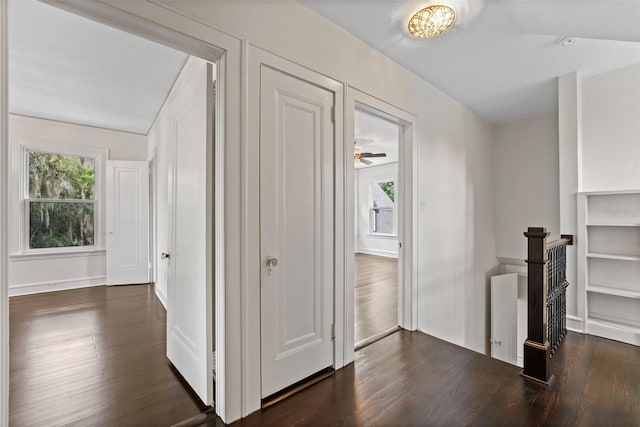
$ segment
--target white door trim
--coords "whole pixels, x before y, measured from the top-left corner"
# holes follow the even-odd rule
[[[260,288],[261,275],[260,252],[260,181],[259,156],[260,138],[259,116],[260,112],[260,69],[263,64],[324,88],[334,93],[335,113],[335,151],[338,157],[343,151],[343,122],[344,88],[343,84],[273,54],[253,45],[248,45],[248,67],[247,74],[248,90],[247,117],[256,119],[247,121],[255,125],[247,127],[247,137],[242,148],[244,155],[243,162],[246,171],[243,189],[244,199],[243,216],[243,256],[245,260],[243,278],[241,284],[243,297],[241,306],[243,322],[242,333],[242,348],[244,388],[243,406],[251,412],[260,408],[261,403]],[[342,339],[341,319],[342,315],[342,276],[337,265],[340,260],[336,258],[336,271],[334,275],[334,310],[336,329],[336,335],[334,355],[334,365],[337,370],[344,365],[341,345]],[[336,202],[340,201],[339,194],[342,184],[338,173],[341,169],[342,159],[336,158],[334,165],[336,176],[335,180]],[[342,244],[341,215],[335,215],[334,233],[336,249]]]
[[[355,88],[348,86],[345,107],[345,141],[355,140],[354,118],[356,106],[397,123],[400,127],[398,168],[399,198],[401,205],[398,210],[403,214],[398,219],[398,241],[403,244],[399,250],[399,259],[403,261],[399,268],[398,297],[398,326],[408,330],[417,330],[417,237],[417,204],[418,196],[417,173],[417,119],[414,115]],[[354,236],[355,232],[354,213],[354,175],[353,146],[346,143],[343,148],[344,199],[344,219],[344,251],[342,260],[344,267],[344,348],[344,365],[354,361],[354,330],[355,322],[354,303]]]
[[[8,295],[8,278],[7,269],[8,265],[7,238],[8,225],[7,221],[8,203],[8,94],[8,51],[7,28],[7,0],[0,0],[0,212],[2,212],[0,223],[0,427],[8,427],[9,397],[9,330]]]
[[[216,109],[217,114],[215,157],[215,251],[210,257],[214,259],[215,277],[215,298],[216,400],[215,411],[225,423],[235,421],[256,409],[243,406],[242,348],[241,338],[242,320],[240,283],[243,263],[241,241],[242,186],[243,174],[239,141],[246,137],[242,125],[245,121],[242,77],[246,68],[243,56],[243,48],[246,42],[193,17],[187,16],[165,4],[148,1],[144,2],[85,1],[65,0],[41,0],[47,3],[65,10],[174,48],[217,64],[217,86]],[[7,106],[6,81],[6,21],[2,21],[0,36],[2,61],[0,70],[2,82],[0,104]],[[8,255],[3,250],[4,238],[0,242],[0,280],[1,304],[7,304],[6,264]],[[7,415],[8,395],[8,370],[1,377],[2,404],[0,414]],[[2,125],[2,151],[6,145],[7,110],[0,107]],[[2,362],[8,357],[8,331],[2,330]],[[2,14],[1,19],[6,19],[6,0],[0,0]],[[6,164],[6,155],[1,151],[0,168]],[[3,222],[0,236],[4,237],[7,224]],[[0,194],[2,203],[6,203],[6,194]],[[0,185],[5,186],[4,175],[0,179]],[[8,312],[2,306],[2,317]],[[6,322],[0,321],[3,328],[7,328]],[[0,427],[4,427],[0,416]]]

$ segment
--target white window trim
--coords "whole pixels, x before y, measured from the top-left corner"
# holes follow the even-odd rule
[[[374,185],[377,185],[382,182],[393,182],[395,191],[397,184],[397,177],[375,177],[369,186],[368,193],[368,205],[369,210],[368,221],[368,235],[372,237],[389,238],[397,238],[398,234],[398,216],[397,218],[398,208],[397,198],[394,194],[393,219],[393,233],[382,233],[373,231],[373,212],[374,208],[373,203],[373,193],[372,189]],[[397,195],[397,192],[393,192]]]
[[[12,142],[17,143],[19,147],[20,165],[18,192],[19,210],[19,225],[20,235],[18,247],[20,255],[53,255],[105,250],[104,230],[105,208],[103,201],[105,184],[104,182],[106,161],[108,157],[108,149],[95,147],[67,144],[52,141],[20,139],[15,138]],[[28,151],[39,151],[68,156],[76,156],[91,157],[95,159],[95,183],[93,205],[94,203],[94,245],[54,248],[41,248],[33,249],[29,247],[29,229],[28,202],[35,200],[28,198]],[[81,202],[90,202],[83,199]]]

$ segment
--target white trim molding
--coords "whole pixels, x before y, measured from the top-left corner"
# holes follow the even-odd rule
[[[583,325],[583,321],[582,319],[578,317],[573,315],[568,314],[566,315],[567,325],[567,330],[582,334],[586,332],[585,331]]]
[[[377,256],[397,259],[398,257],[398,253],[387,251],[373,249],[361,248],[356,248],[354,252],[364,254]]]
[[[9,297],[33,294],[64,290],[75,289],[105,285],[106,276],[95,276],[91,277],[76,279],[68,279],[56,281],[55,280],[42,282],[17,285],[10,286],[9,291]]]
[[[8,427],[9,397],[9,337],[8,280],[7,232],[8,228],[7,220],[8,200],[8,65],[7,14],[8,4],[7,0],[0,0],[0,211],[3,215],[0,215],[0,427]]]

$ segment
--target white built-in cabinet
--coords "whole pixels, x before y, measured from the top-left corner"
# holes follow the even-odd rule
[[[578,200],[579,223],[582,238],[578,240],[579,283],[584,297],[584,309],[586,333],[620,341],[640,346],[640,190],[629,191],[580,193]]]

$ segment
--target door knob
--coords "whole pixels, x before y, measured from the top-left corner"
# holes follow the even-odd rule
[[[163,253],[165,252],[161,253],[160,258],[163,260],[171,258],[169,257],[171,256],[167,253]]]
[[[271,274],[272,270],[272,268],[276,267],[278,264],[278,259],[274,257],[268,256],[266,262],[268,269],[268,273]]]

